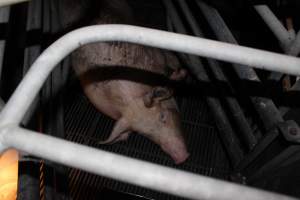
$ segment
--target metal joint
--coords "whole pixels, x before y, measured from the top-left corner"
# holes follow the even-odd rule
[[[9,131],[11,128],[11,126],[9,125],[1,125],[0,128],[0,156],[1,154],[2,153],[9,148],[9,144],[8,146],[6,143],[5,135],[10,132]]]
[[[281,131],[284,137],[287,141],[293,142],[300,143],[300,128],[297,123],[293,120],[289,120],[278,124],[278,127],[280,131]]]

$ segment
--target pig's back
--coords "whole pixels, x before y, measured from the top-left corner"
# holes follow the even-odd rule
[[[141,98],[151,87],[145,83],[147,83],[147,73],[154,73],[160,75],[164,75],[165,56],[157,49],[147,48],[137,45],[126,43],[119,43],[98,43],[85,46],[76,51],[72,56],[73,67],[76,73],[79,77],[86,94],[94,105],[103,112],[106,113],[112,117],[120,115],[120,112],[136,99]],[[141,74],[139,78],[135,76]],[[140,79],[137,82],[136,78]]]
[[[141,97],[146,93],[152,87],[142,82],[138,82],[131,80],[132,72],[136,76],[137,72],[141,72],[144,79],[149,78],[142,72],[148,72],[165,75],[166,63],[166,55],[159,49],[128,43],[114,42],[107,42],[105,43],[97,43],[86,45],[80,48],[72,54],[72,61],[73,67],[80,80],[86,94],[90,100],[98,109],[114,118],[119,115],[122,109],[126,107],[136,99]],[[134,24],[134,22],[130,9],[123,0],[114,0],[112,1],[103,1],[98,17],[93,20],[90,24]],[[126,9],[119,10],[121,5]]]

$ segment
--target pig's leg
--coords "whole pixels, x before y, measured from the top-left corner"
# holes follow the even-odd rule
[[[100,141],[99,144],[109,144],[114,143],[118,141],[125,140],[128,138],[130,132],[129,129],[130,128],[128,123],[126,119],[122,118],[116,122],[112,131],[111,136],[110,134],[109,138],[104,141]]]
[[[123,133],[120,135],[118,135],[120,136],[108,144],[113,144],[118,142],[125,141],[127,140],[131,132],[132,131],[128,131],[128,132]]]

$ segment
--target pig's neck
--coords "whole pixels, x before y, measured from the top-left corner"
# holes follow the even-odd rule
[[[131,100],[125,108],[124,106],[121,112],[122,113],[122,117],[126,118],[127,121],[131,124],[135,124],[139,123],[139,117],[143,112],[143,111],[145,108],[144,103],[142,99],[143,98],[135,98]]]

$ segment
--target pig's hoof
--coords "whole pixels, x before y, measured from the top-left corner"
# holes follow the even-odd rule
[[[104,141],[99,141],[98,144],[104,144],[108,145],[116,143],[122,141],[126,141],[128,139],[129,135],[129,133],[124,133],[120,135],[116,138],[112,140],[110,138]]]

